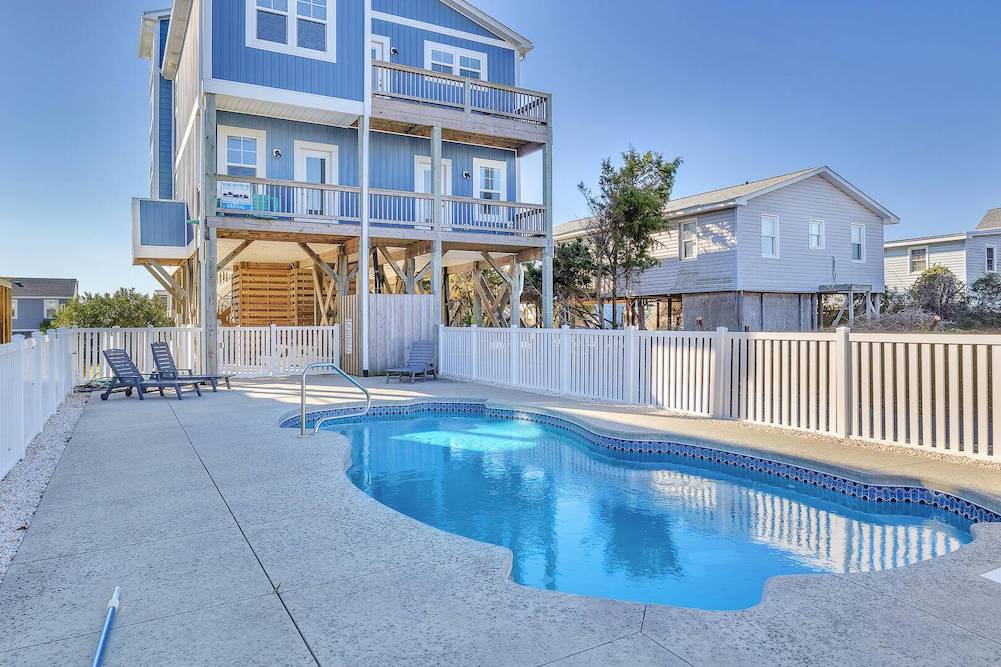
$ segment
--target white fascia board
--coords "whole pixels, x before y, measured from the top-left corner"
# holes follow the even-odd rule
[[[738,206],[746,205],[746,201],[736,200],[729,200],[715,204],[687,207],[687,208],[671,211],[665,214],[665,218],[679,218],[688,217],[702,213],[713,212],[737,207]]]
[[[505,40],[488,37],[456,29],[446,27],[388,13],[372,10],[371,15],[372,19],[376,19],[396,24],[415,28],[438,34],[446,35],[462,39],[517,51],[517,46]]]
[[[534,44],[526,38],[465,0],[441,0],[443,4],[466,16],[488,30],[500,36],[507,42],[513,45],[518,53],[523,56],[534,48]]]
[[[969,237],[967,233],[956,234],[928,237],[922,237],[892,241],[888,241],[884,243],[884,249],[912,247],[919,247],[943,243],[959,241],[964,241]]]
[[[170,15],[166,44],[163,61],[162,76],[171,81],[176,73],[192,8],[193,0],[174,0]]]
[[[204,81],[203,92],[243,98],[307,109],[315,109],[339,113],[359,115],[364,114],[364,105],[362,101],[342,99],[315,94],[213,78]]]

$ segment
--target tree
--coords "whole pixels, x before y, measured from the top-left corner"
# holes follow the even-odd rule
[[[1001,328],[1001,274],[995,273],[987,273],[972,284],[970,288],[969,297],[970,315],[976,321],[976,325],[993,329]]]
[[[680,157],[667,161],[662,154],[651,151],[641,153],[631,146],[622,156],[622,167],[615,167],[609,158],[603,161],[597,192],[593,191],[581,182],[578,187],[593,214],[585,226],[585,242],[594,262],[593,286],[602,324],[606,294],[615,305],[622,287],[627,287],[639,272],[657,264],[652,252],[657,245],[656,235],[667,229],[669,224],[663,210],[671,195],[677,171],[682,162]],[[618,327],[617,312],[612,308],[611,328]]]
[[[146,296],[131,288],[120,288],[113,294],[96,294],[86,293],[81,297],[74,298],[59,310],[49,326],[53,328],[66,327],[96,328],[119,327],[175,326],[162,300],[154,296]]]
[[[964,285],[948,268],[936,265],[928,268],[921,274],[909,290],[909,295],[912,306],[938,316],[944,321],[954,321],[965,311],[965,300]]]
[[[557,246],[554,251],[553,266],[553,296],[557,319],[562,323],[569,323],[573,314],[586,315],[579,310],[578,302],[589,296],[589,288],[595,271],[595,263],[587,244],[579,238]],[[525,279],[525,294],[527,298],[541,308],[542,296],[542,269],[540,263],[533,263],[526,266]]]

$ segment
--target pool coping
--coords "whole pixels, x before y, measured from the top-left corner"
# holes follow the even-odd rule
[[[944,492],[919,479],[893,473],[873,473],[779,453],[763,456],[760,452],[716,443],[708,444],[703,440],[656,429],[617,431],[593,423],[583,416],[534,406],[477,398],[448,397],[418,398],[381,403],[371,409],[383,414],[406,414],[395,410],[408,409],[430,411],[484,412],[489,416],[508,418],[525,418],[540,423],[548,423],[586,438],[592,444],[615,451],[671,455],[700,460],[707,460],[767,474],[782,479],[790,479],[865,500],[879,502],[910,502],[938,507],[976,523],[1001,523],[1001,499],[967,489]],[[320,407],[307,411],[307,416],[332,416],[356,411],[361,402],[349,402],[330,408]],[[280,427],[298,426],[300,416],[297,410],[285,414],[277,421]],[[464,411],[456,406],[469,406]]]

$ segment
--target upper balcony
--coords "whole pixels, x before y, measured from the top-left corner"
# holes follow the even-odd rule
[[[358,236],[360,228],[360,188],[350,186],[219,175],[216,215],[221,221],[217,227],[231,230],[227,235],[236,236],[236,229],[275,237],[276,241],[282,233],[301,233],[337,237]],[[375,237],[426,239],[435,231],[452,240],[486,240],[524,246],[543,246],[547,235],[545,208],[541,205],[490,199],[442,195],[440,222],[435,226],[433,196],[424,193],[370,188],[369,193],[369,216],[371,235]]]
[[[497,83],[375,60],[372,64],[372,128],[426,136],[426,129],[440,124],[445,139],[508,148],[530,148],[551,142],[552,99],[550,94]]]

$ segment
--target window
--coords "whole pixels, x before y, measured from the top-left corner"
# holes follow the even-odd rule
[[[851,224],[851,258],[853,262],[865,262],[865,226],[861,224]]]
[[[461,48],[432,42],[425,42],[425,69],[469,78],[483,80],[487,78],[485,54]]]
[[[253,48],[330,61],[336,61],[335,39],[336,35],[334,18],[335,0],[246,0],[247,5],[246,24],[246,45]]]
[[[986,272],[997,272],[996,263],[996,253],[995,246],[989,244],[986,248],[986,263],[985,268]]]
[[[504,201],[507,197],[507,166],[506,162],[474,158],[473,163],[474,195],[477,199]],[[478,212],[481,217],[488,217],[492,218],[501,216],[503,207],[484,204],[478,207]]]
[[[265,161],[264,154],[266,143],[266,136],[264,131],[250,129],[218,126],[218,159],[217,170],[220,175],[251,177],[266,177]]]
[[[927,269],[928,265],[928,250],[925,246],[921,248],[911,248],[909,251],[909,273],[920,273]]]
[[[767,258],[779,258],[779,221],[778,216],[762,214],[761,219],[761,239],[762,257]]]
[[[43,315],[44,319],[51,319],[55,317],[60,305],[58,299],[43,299]]]
[[[679,245],[680,259],[683,261],[696,259],[698,252],[698,243],[697,245],[698,231],[697,220],[681,222],[679,228]]]
[[[825,246],[825,224],[823,220],[814,219],[810,219],[808,224],[809,226],[809,249],[823,249]]]
[[[12,299],[12,319],[17,321],[18,317],[18,299]]]

